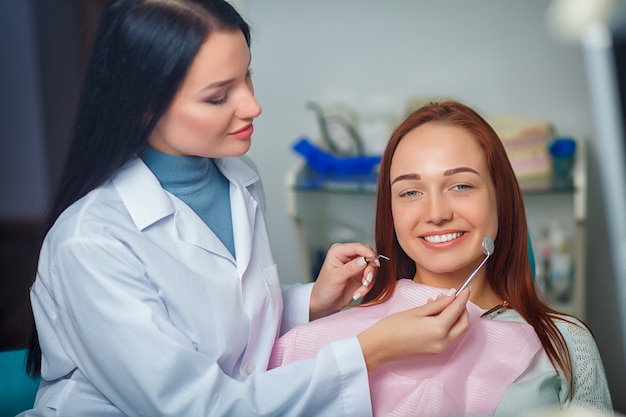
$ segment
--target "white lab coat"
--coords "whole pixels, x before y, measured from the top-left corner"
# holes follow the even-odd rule
[[[371,414],[366,368],[356,337],[328,344],[315,358],[266,372],[272,345],[279,332],[284,296],[284,315],[292,320],[285,329],[308,319],[309,285],[295,285],[282,294],[265,224],[262,185],[254,166],[240,158],[225,158],[215,162],[229,180],[236,260],[206,225],[186,204],[162,188],[157,179],[138,157],[119,170],[112,179],[65,210],[45,239],[31,298],[43,353],[42,382],[34,410],[23,415],[89,416],[226,416],[283,415],[366,416]]]

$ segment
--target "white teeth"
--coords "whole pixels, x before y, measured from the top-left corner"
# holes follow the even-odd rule
[[[423,238],[427,241],[431,243],[444,243],[458,238],[462,236],[463,234],[462,232],[458,232],[456,233],[451,233],[442,235],[438,235],[426,236]]]

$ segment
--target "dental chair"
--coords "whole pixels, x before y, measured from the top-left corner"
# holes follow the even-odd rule
[[[25,364],[27,353],[27,349],[19,349],[17,350],[8,350],[0,352],[0,417],[12,417],[24,410],[32,408],[40,381],[40,378],[32,378],[25,374]]]

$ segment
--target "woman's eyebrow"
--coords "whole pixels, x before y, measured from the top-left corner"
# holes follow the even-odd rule
[[[459,173],[466,172],[470,172],[479,175],[477,171],[472,168],[468,167],[459,167],[444,171],[444,176],[451,176]],[[391,181],[391,184],[403,180],[420,180],[421,178],[420,174],[416,173],[412,173],[408,174],[404,174],[397,177]]]
[[[232,79],[228,79],[226,80],[222,80],[211,83],[205,86],[201,89],[201,92],[226,86],[234,82],[234,80]]]
[[[457,167],[459,168],[455,168],[444,171],[444,176],[449,176],[464,172],[470,172],[479,175],[477,171],[469,167]]]
[[[390,183],[393,184],[398,181],[405,180],[417,180],[421,179],[421,176],[419,174],[415,173],[412,173],[408,174],[404,174],[397,177]]]

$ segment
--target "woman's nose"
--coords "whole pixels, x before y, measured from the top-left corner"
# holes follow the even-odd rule
[[[444,222],[452,219],[453,212],[451,206],[444,196],[432,196],[429,200],[428,215],[428,220],[435,224],[440,224]]]
[[[261,114],[262,110],[261,106],[255,98],[253,89],[249,89],[243,96],[241,101],[240,101],[237,113],[237,116],[242,119],[252,119],[257,117]]]

